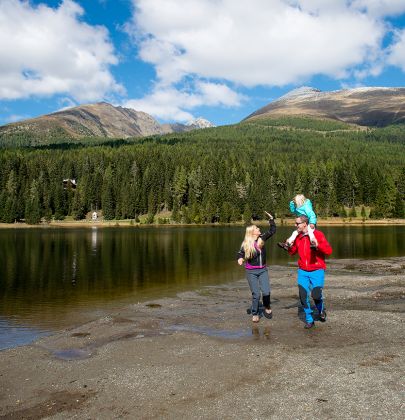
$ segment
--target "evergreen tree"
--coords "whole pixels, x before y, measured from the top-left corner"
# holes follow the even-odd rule
[[[85,200],[81,191],[80,187],[78,187],[75,191],[72,206],[72,214],[74,219],[77,220],[81,220],[86,218],[86,213],[87,213],[85,205]]]
[[[246,204],[244,209],[243,216],[243,220],[245,224],[250,224],[252,216],[252,211],[250,206],[248,205],[250,204]]]
[[[392,215],[392,217],[397,218],[404,218],[405,216],[405,214],[404,201],[402,200],[401,193],[398,191],[395,197],[395,201],[393,210]]]
[[[38,192],[38,185],[36,180],[33,180],[29,191],[29,195],[28,199],[26,203],[25,215],[25,219],[26,223],[31,224],[38,224],[41,219],[41,215],[40,202]]]
[[[13,169],[10,173],[7,181],[5,190],[6,192],[1,200],[4,205],[1,217],[1,220],[7,223],[13,223],[18,217],[18,210],[17,206],[18,202],[17,195],[17,181],[16,174]]]
[[[112,169],[110,165],[104,172],[101,199],[102,208],[103,212],[104,219],[109,220],[114,219],[115,215],[115,208],[114,204],[115,204],[113,191],[113,187],[112,183],[113,183]]]
[[[352,217],[356,218],[357,216],[357,214],[355,206],[352,206],[352,207],[349,213],[349,217],[353,218]]]

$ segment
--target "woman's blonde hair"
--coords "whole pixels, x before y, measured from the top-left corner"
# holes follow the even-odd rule
[[[303,194],[299,194],[295,196],[294,199],[293,199],[297,207],[301,207],[305,202],[307,200],[305,196]]]
[[[244,250],[245,254],[245,259],[251,259],[256,253],[255,243],[256,239],[253,235],[253,231],[258,227],[255,225],[251,225],[246,228],[245,236],[241,246]],[[258,248],[262,248],[264,244],[264,241],[259,237],[257,241]]]

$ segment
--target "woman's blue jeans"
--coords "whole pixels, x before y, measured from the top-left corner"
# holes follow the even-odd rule
[[[252,295],[252,306],[251,311],[252,315],[259,315],[259,310],[260,297],[262,293],[263,299],[263,304],[265,308],[270,308],[270,283],[269,279],[268,270],[266,266],[265,268],[255,269],[246,270],[247,278]]]

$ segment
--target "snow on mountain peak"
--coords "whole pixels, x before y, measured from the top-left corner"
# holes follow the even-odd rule
[[[322,91],[318,89],[312,87],[306,86],[302,86],[291,91],[279,98],[279,100],[291,99],[299,97],[309,97],[318,95],[323,92]]]
[[[197,128],[205,128],[214,127],[216,126],[209,121],[203,118],[199,117],[186,123],[187,126]]]

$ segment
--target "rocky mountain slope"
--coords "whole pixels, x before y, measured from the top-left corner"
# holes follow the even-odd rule
[[[102,101],[102,103],[83,105],[39,117],[10,124],[0,127],[0,139],[12,136],[34,136],[38,138],[48,139],[54,137],[78,138],[89,137],[121,138],[138,137],[175,132],[189,131],[193,129],[202,128],[213,126],[209,121],[198,119],[187,124],[161,124],[148,114],[143,112],[121,107],[116,107]]]
[[[195,119],[190,121],[185,124],[177,123],[167,124],[163,124],[162,127],[164,133],[181,132],[192,131],[190,130],[206,128],[214,127],[216,126],[209,121],[200,117],[200,118]]]
[[[405,88],[395,88],[375,87],[348,89],[329,92],[325,92],[309,87],[303,87],[292,91],[248,116],[244,121],[254,118],[290,116],[296,116],[303,115],[318,118],[326,118],[366,126],[373,126],[382,127],[390,124],[405,123]]]

